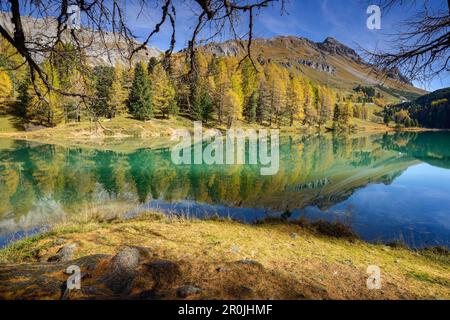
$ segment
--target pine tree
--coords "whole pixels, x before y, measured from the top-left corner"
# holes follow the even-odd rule
[[[153,105],[156,112],[160,112],[162,114],[163,118],[167,118],[169,115],[173,115],[177,113],[177,105],[175,99],[175,89],[170,80],[166,72],[162,66],[159,64],[155,66],[155,67],[151,76]]]
[[[224,99],[224,117],[226,121],[227,127],[230,128],[235,120],[239,119],[241,112],[240,107],[241,101],[239,96],[234,90],[230,89],[226,92]]]
[[[15,112],[17,116],[21,117],[22,119],[27,120],[28,110],[29,107],[31,102],[32,97],[30,93],[31,91],[31,81],[29,77],[25,77],[25,79],[19,83],[18,90],[18,95]]]
[[[69,90],[71,85],[70,80],[71,74],[76,68],[76,64],[77,60],[75,52],[76,52],[71,44],[65,44],[60,41],[55,44],[55,51],[50,54],[50,60],[57,73],[61,89],[65,91]]]
[[[109,98],[107,103],[110,107],[113,118],[117,114],[124,114],[126,110],[126,101],[127,93],[123,83],[123,73],[121,65],[117,63],[114,70],[114,79],[111,85],[111,89],[109,94]]]
[[[255,122],[257,117],[256,116],[258,105],[259,98],[257,90],[256,92],[255,90],[248,100],[245,106],[244,111],[244,116],[247,122],[251,123]]]
[[[202,95],[205,90],[202,83],[201,76],[196,72],[190,76],[189,89],[189,106],[190,104],[189,112],[193,120],[202,121]]]
[[[259,94],[258,97],[258,101],[256,109],[256,121],[257,123],[262,125],[265,120],[265,107],[262,94]]]
[[[12,94],[13,89],[13,85],[7,72],[1,68],[0,69],[0,109],[4,109],[6,107],[6,103],[8,99]]]
[[[258,83],[257,72],[250,59],[246,59],[242,64],[241,68],[242,80],[242,89],[243,95],[245,100],[248,100],[257,89],[258,87]]]
[[[287,111],[289,118],[289,125],[292,126],[295,120],[303,119],[304,115],[303,109],[304,101],[304,93],[299,79],[293,76],[290,76],[290,80],[288,85],[287,94]]]
[[[339,105],[337,102],[334,107],[333,116],[333,120],[334,124],[337,124],[340,120],[340,110]]]
[[[353,107],[353,114],[355,118],[363,119],[362,118],[362,108],[360,104],[355,104]]]
[[[133,83],[129,95],[127,102],[127,106],[130,114],[134,117],[139,120],[149,120],[153,115],[153,108],[150,85],[147,71],[141,63],[137,63],[135,67]]]
[[[255,121],[256,115],[256,106],[258,98],[257,96],[258,82],[257,72],[253,64],[250,59],[246,59],[242,64],[241,68],[242,82],[241,89],[242,87],[243,101],[244,106],[243,115],[247,122],[251,123]]]
[[[147,70],[149,75],[153,74],[154,69],[157,64],[158,64],[158,60],[155,57],[151,57],[149,60],[147,67]]]
[[[96,66],[93,71],[95,82],[94,86],[95,90],[95,98],[92,103],[91,108],[94,113],[96,117],[102,117],[113,118],[116,112],[115,105],[109,105],[111,94],[115,94],[112,91],[112,86],[115,79],[115,72],[114,68],[107,66]]]
[[[234,106],[235,110],[234,111],[234,119],[232,120],[241,120],[243,115],[244,101],[244,96],[242,88],[242,75],[239,69],[238,71],[233,72],[230,79],[231,81],[231,90],[236,94],[237,100],[238,103]],[[237,63],[233,63],[233,60],[231,60],[232,63],[228,66],[229,70],[233,70],[237,67]]]
[[[200,93],[198,89],[192,88],[191,91],[191,110],[191,116],[193,120],[195,120],[199,121],[203,119],[202,100],[201,94]]]
[[[314,88],[310,82],[306,82],[305,84],[304,91],[305,96],[304,113],[305,114],[303,123],[309,125],[307,126],[311,126],[314,125],[317,121],[317,111],[314,105],[316,100]]]
[[[361,116],[363,120],[368,120],[369,118],[369,110],[366,104],[364,103],[363,103],[361,111]]]
[[[345,129],[348,127],[350,116],[351,110],[353,107],[350,102],[346,102],[340,104],[336,103],[335,106],[333,114],[333,128],[341,130],[341,129]]]
[[[219,58],[214,61],[214,67],[215,71],[214,80],[216,87],[216,92],[214,92],[213,97],[215,103],[218,120],[221,125],[224,115],[224,102],[226,93],[232,85],[228,76],[227,67],[224,58]]]
[[[269,88],[270,102],[270,106],[267,110],[269,118],[269,126],[271,126],[274,121],[279,128],[286,112],[286,97],[287,81],[288,77],[287,72],[276,65],[272,63],[265,66],[267,67],[265,69],[266,78]]]
[[[205,92],[202,97],[201,103],[201,107],[202,119],[205,123],[209,123],[207,122],[212,119],[213,109],[213,103],[211,98],[208,92]]]
[[[61,98],[55,90],[49,90],[42,80],[35,74],[35,85],[40,94],[40,96],[36,93],[33,86],[28,88],[28,93],[31,97],[30,103],[27,109],[27,118],[39,124],[47,126],[55,126],[63,120],[63,110],[61,102]],[[53,67],[49,61],[45,61],[41,67],[47,76],[47,82],[55,88],[60,88],[57,70]]]
[[[341,127],[346,127],[349,125],[351,117],[353,116],[353,105],[351,101],[347,101],[339,106],[339,117],[338,121]]]
[[[266,121],[267,117],[267,109],[269,108],[270,104],[270,97],[268,93],[269,92],[267,86],[267,82],[264,78],[262,79],[261,79],[258,91],[258,102],[256,108],[256,122],[261,125]]]
[[[14,97],[16,95],[16,91],[18,87],[19,82],[23,79],[28,76],[29,78],[29,70],[24,63],[24,59],[11,44],[2,37],[0,37],[0,65],[6,70],[15,70],[9,73],[10,78],[12,82],[13,88],[12,88]]]
[[[319,98],[319,110],[318,121],[319,129],[324,125],[328,122],[327,121],[333,118],[333,104],[334,102],[333,95],[330,89],[326,87],[318,87],[317,94]]]

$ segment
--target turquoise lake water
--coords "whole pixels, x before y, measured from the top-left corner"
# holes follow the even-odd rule
[[[413,247],[441,245],[450,246],[450,132],[406,133],[345,136],[314,136],[282,137],[280,145],[280,170],[275,176],[261,176],[259,165],[176,165],[172,163],[169,149],[142,149],[127,153],[67,147],[4,139],[0,139],[0,246],[25,235],[41,231],[53,223],[93,210],[108,214],[115,211],[138,212],[147,208],[155,208],[170,213],[198,216],[219,215],[250,222],[288,211],[292,213],[291,220],[303,216],[312,220],[319,219],[348,223],[364,239],[374,242],[400,240]]]

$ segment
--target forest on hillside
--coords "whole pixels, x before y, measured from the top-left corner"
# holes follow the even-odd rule
[[[413,101],[387,107],[384,111],[386,122],[393,118],[397,122],[418,125],[430,128],[450,129],[450,88],[445,88],[420,97]]]
[[[48,76],[48,80],[56,90],[49,90],[37,75],[30,74],[22,59],[6,41],[0,41],[0,96],[3,112],[10,112],[21,118],[25,123],[50,127],[63,123],[86,120],[95,121],[102,118],[113,118],[119,115],[129,115],[135,119],[144,121],[154,118],[167,118],[178,115],[208,123],[230,126],[239,121],[277,127],[299,125],[321,129],[329,124],[335,127],[344,128],[349,127],[351,117],[370,120],[371,115],[366,103],[384,104],[382,95],[373,88],[358,86],[351,92],[340,92],[333,88],[314,83],[307,78],[290,73],[288,69],[276,63],[253,64],[250,59],[240,60],[236,57],[219,57],[198,52],[193,63],[182,54],[174,55],[168,59],[150,58],[147,63],[141,62],[131,66],[117,63],[114,67],[102,65],[90,66],[78,57],[70,55],[70,45],[57,44],[60,49],[41,62],[41,67]],[[188,72],[193,65],[196,72]]]

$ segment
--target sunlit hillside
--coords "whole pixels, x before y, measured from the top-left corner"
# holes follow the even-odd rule
[[[411,85],[398,71],[394,70],[387,75],[374,72],[369,64],[353,49],[332,38],[327,38],[321,43],[316,43],[308,39],[294,36],[280,36],[269,39],[256,39],[252,44],[252,52],[256,61],[262,64],[269,62],[274,62],[286,68],[291,72],[305,76],[315,82],[349,92],[358,85],[372,86],[377,87],[379,91],[388,96],[390,101],[410,100],[411,97],[417,97],[427,92]],[[241,45],[233,41],[228,41],[223,43],[215,43],[207,45],[206,50],[211,53],[221,56],[241,56],[245,51],[246,42]]]

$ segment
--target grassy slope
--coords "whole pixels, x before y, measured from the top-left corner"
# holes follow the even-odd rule
[[[17,120],[15,117],[7,115],[0,115],[0,134],[3,133],[15,133],[20,131],[17,126],[16,124]]]
[[[37,258],[53,255],[61,245],[61,238],[66,243],[77,243],[76,257],[96,254],[114,254],[121,245],[132,245],[150,248],[151,252],[159,258],[175,261],[184,266],[183,282],[195,284],[203,289],[202,298],[231,298],[226,289],[230,283],[238,283],[252,288],[255,293],[251,298],[287,298],[364,299],[394,299],[417,298],[450,299],[450,261],[448,255],[440,255],[365,243],[361,241],[332,238],[318,234],[309,228],[296,225],[278,224],[245,225],[230,221],[170,219],[158,214],[150,213],[137,219],[114,222],[110,224],[93,223],[60,227],[48,234],[20,241],[0,251],[0,261],[11,263],[33,262]],[[232,263],[244,259],[250,259],[262,265],[261,273],[247,279],[237,275],[219,273],[219,269],[230,267]],[[366,288],[366,270],[369,265],[378,265],[382,271],[382,290],[371,291]]]
[[[358,84],[373,86],[382,84],[383,92],[388,103],[394,103],[404,98],[415,97],[428,93],[426,91],[391,79],[378,76],[372,72],[366,65],[357,63],[356,62],[341,56],[325,54],[306,44],[301,44],[304,42],[294,37],[278,37],[271,40],[269,40],[270,44],[263,40],[257,39],[253,42],[253,51],[266,58],[274,62],[289,61],[293,64],[294,68],[289,68],[289,72],[295,73],[301,76],[305,76],[314,82],[334,88],[344,92],[351,93]],[[336,68],[337,72],[333,74],[318,71],[306,66],[296,64],[299,57],[316,62],[323,62]]]
[[[9,130],[11,123],[9,118],[2,116],[0,119],[0,137],[19,139],[56,144],[66,146],[94,147],[98,149],[112,149],[125,152],[141,148],[151,148],[169,144],[172,133],[179,128],[192,128],[192,123],[188,120],[181,117],[169,120],[153,120],[145,122],[139,121],[126,117],[117,117],[112,120],[103,120],[98,123],[94,123],[86,121],[78,123],[73,123],[63,124],[53,128],[47,128],[31,131],[25,131]]]
[[[166,147],[176,142],[171,140],[172,135],[176,129],[184,128],[193,131],[193,122],[186,118],[182,117],[171,118],[170,120],[152,119],[154,120],[144,122],[135,120],[124,116],[117,117],[111,120],[103,120],[96,124],[86,121],[75,123],[63,124],[53,128],[47,128],[31,131],[20,131],[14,127],[12,117],[0,116],[0,138],[8,138],[26,140],[68,146],[88,147],[125,152],[132,151],[141,148],[149,148]],[[388,131],[393,129],[374,122],[353,119],[353,123],[357,125],[359,131]],[[281,134],[288,134],[309,133],[308,129],[303,126],[297,122],[293,127],[280,127]],[[238,121],[233,126],[237,128],[252,128],[256,129],[261,128],[268,129],[268,127],[263,127],[255,125],[249,125],[243,122]],[[372,113],[376,111],[376,107],[368,106]],[[220,130],[226,130],[226,127],[224,125],[216,127]],[[208,127],[203,124],[204,130]],[[331,122],[327,125],[331,127]]]

